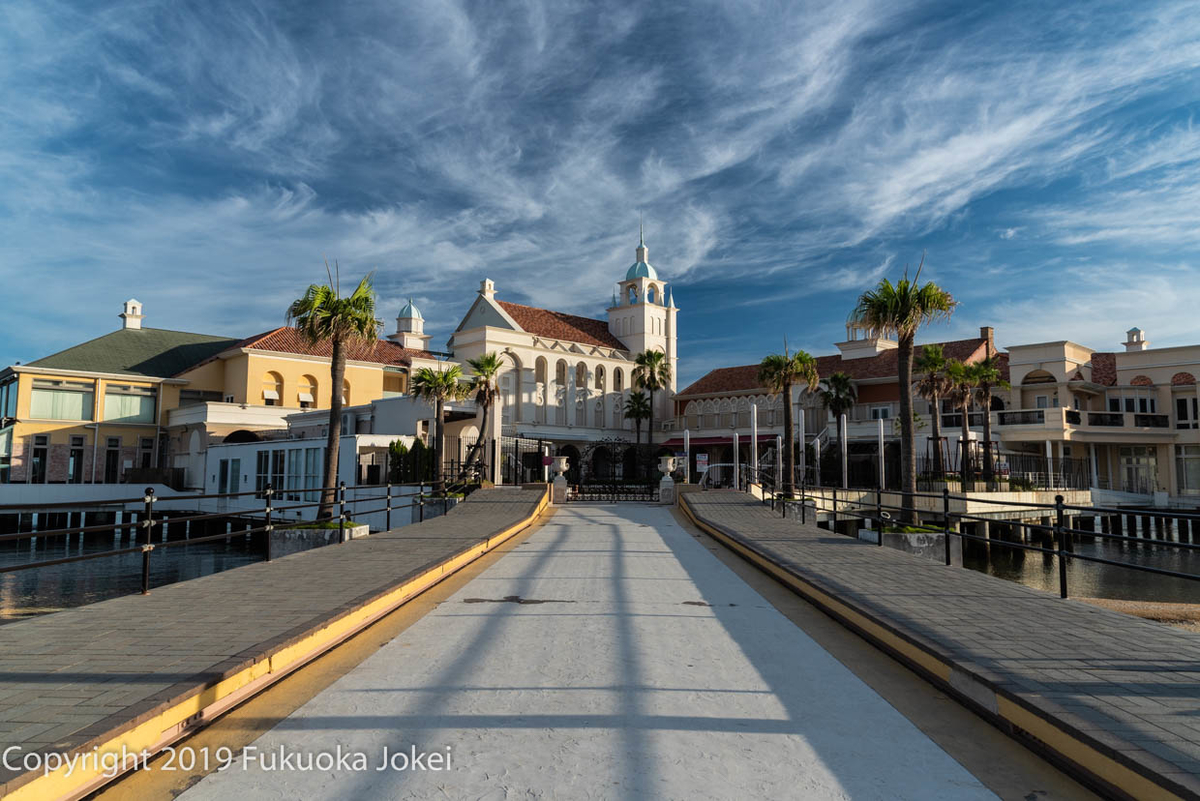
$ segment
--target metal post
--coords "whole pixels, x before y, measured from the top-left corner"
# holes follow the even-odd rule
[[[832,488],[832,511],[831,526],[830,530],[836,533],[837,529],[837,499],[836,486]]]
[[[141,523],[145,533],[142,544],[142,563],[141,594],[145,595],[149,594],[150,572],[150,553],[154,547],[151,543],[152,538],[154,491],[153,487],[146,487],[144,498],[144,518]]]
[[[389,480],[386,485],[386,507],[385,530],[391,530],[391,515],[392,509],[391,500],[392,484]]]
[[[752,403],[750,408],[751,416],[751,433],[752,437],[751,446],[751,468],[752,474],[758,481],[761,485],[761,479],[758,479],[756,472],[759,466],[758,455],[758,434],[757,403]]]
[[[842,482],[843,488],[848,488],[848,452],[847,429],[847,414],[841,413],[839,421],[839,441],[841,462]]]
[[[884,526],[882,504],[882,487],[877,487],[876,498],[876,513],[878,533],[877,543],[878,547],[883,545],[883,530]]]
[[[266,538],[266,561],[270,562],[272,558],[272,535],[273,531],[272,518],[273,507],[272,509],[273,489],[272,484],[269,483],[265,485],[264,494],[266,500],[265,515],[265,522],[264,526]]]
[[[877,426],[878,462],[879,487],[886,487],[885,474],[884,441],[884,423],[883,419],[877,419]]]
[[[819,438],[814,438],[814,452],[815,468],[814,472],[815,480],[815,486],[820,489],[821,485],[821,440]]]
[[[802,484],[806,473],[806,461],[805,424],[804,409],[800,407],[797,411],[797,430],[799,441],[798,454],[798,467]]]
[[[945,564],[948,566],[952,564],[950,539],[951,535],[950,520],[950,507],[949,490],[945,486],[943,490],[943,525],[945,556]]]
[[[340,481],[338,488],[339,518],[339,544],[345,543],[345,525],[346,515],[345,511],[346,501],[345,495],[346,489],[345,481]]]
[[[807,486],[806,475],[802,477],[800,498],[801,504],[801,520],[802,524],[806,524],[807,491]]]
[[[424,505],[423,497],[424,491],[424,484],[422,480],[419,485],[419,490],[417,502],[418,510],[419,522],[423,522],[424,518],[424,513],[423,509]]]
[[[1062,495],[1056,495],[1055,499],[1056,515],[1055,531],[1057,539],[1060,587],[1060,597],[1064,599],[1068,597],[1066,559],[1066,550],[1064,522],[1064,500]]]
[[[740,444],[738,432],[733,431],[733,461],[734,471],[733,486],[735,490],[740,490],[740,475],[739,477],[740,461],[739,456]]]
[[[690,429],[685,429],[683,439],[684,439],[685,461],[685,483],[690,484],[690,480],[692,469],[690,442]]]
[[[782,486],[782,466],[783,460],[782,443],[782,439],[781,435],[776,435],[775,476],[775,491],[780,493]]]

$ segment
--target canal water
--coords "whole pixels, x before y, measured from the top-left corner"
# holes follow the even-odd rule
[[[24,618],[140,592],[141,584],[142,556],[137,552],[9,573],[0,573],[0,625]],[[170,547],[157,547],[151,554],[151,588],[212,574],[260,561],[266,557],[264,539],[235,531],[229,538],[196,544],[174,544]],[[27,541],[0,542],[0,567],[130,547],[129,539],[119,541],[110,535],[81,537],[76,535],[69,539],[61,536]]]
[[[1200,603],[1200,581],[1182,579],[1072,558],[1067,561],[1067,582],[1069,596],[1157,602]],[[964,563],[967,567],[1055,594],[1059,593],[1059,573],[1055,555],[992,545],[989,553],[982,543],[965,541]],[[1174,547],[1160,542],[1141,541],[1136,544],[1102,538],[1091,539],[1086,536],[1074,543],[1074,554],[1151,567],[1200,575],[1200,551]],[[1038,541],[1032,544],[1048,547],[1047,543]]]

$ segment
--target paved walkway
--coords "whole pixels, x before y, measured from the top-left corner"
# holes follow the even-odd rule
[[[421,524],[159,588],[147,596],[128,596],[0,626],[0,752],[17,745],[24,752],[59,752],[84,749],[134,725],[252,665],[280,657],[282,650],[382,599],[404,582],[477,545],[534,513],[544,491],[512,489],[480,490],[449,514]],[[0,797],[22,785],[30,776],[0,766]]]
[[[1165,790],[1186,797],[1200,797],[1200,635],[1055,596],[966,569],[947,566],[887,548],[881,548],[781,517],[747,494],[728,492],[693,492],[683,497],[695,517],[803,581],[802,592],[885,645],[898,644],[934,673],[947,669],[943,677],[955,691],[1052,745],[1128,788],[1139,787],[1133,797],[1165,797]],[[1101,756],[1077,751],[1080,743]],[[1141,777],[1149,777],[1160,786],[1148,786]]]
[[[660,507],[624,504],[562,507],[540,529],[440,606],[253,743],[255,759],[208,776],[182,796],[189,801],[236,798],[735,798],[978,799],[995,797],[924,734],[750,588]],[[263,770],[266,761],[281,753],[297,755],[298,762],[340,749],[343,754],[367,754],[369,770]],[[382,752],[410,752],[451,753],[450,771],[374,771]]]

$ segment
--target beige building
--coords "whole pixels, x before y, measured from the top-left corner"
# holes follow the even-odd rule
[[[1129,493],[1166,495],[1177,498],[1200,495],[1200,432],[1196,375],[1200,374],[1200,345],[1151,348],[1144,332],[1136,328],[1128,330],[1123,351],[1100,352],[1068,340],[1008,347],[1012,399],[1006,410],[995,414],[996,429],[1005,448],[1015,451],[1046,453],[1051,458],[1087,459],[1095,487]]]

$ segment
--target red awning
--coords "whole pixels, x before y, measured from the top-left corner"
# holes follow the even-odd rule
[[[691,446],[715,445],[720,444],[733,445],[733,436],[725,436],[723,437],[691,437],[690,442]],[[660,444],[660,447],[675,448],[682,448],[684,444],[683,438],[673,438]],[[761,442],[774,442],[776,434],[759,434],[757,439]],[[751,439],[750,435],[739,435],[739,443],[748,443]]]

